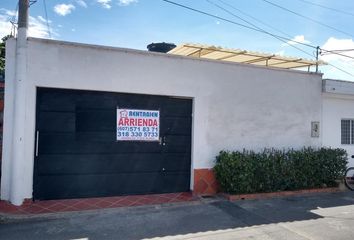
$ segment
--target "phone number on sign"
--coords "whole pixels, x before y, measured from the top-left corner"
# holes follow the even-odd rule
[[[158,132],[117,132],[117,136],[120,137],[158,137]]]
[[[126,131],[131,132],[145,132],[143,133],[147,132],[156,133],[158,132],[158,128],[154,127],[118,127],[117,130],[119,132],[121,131],[128,132]]]

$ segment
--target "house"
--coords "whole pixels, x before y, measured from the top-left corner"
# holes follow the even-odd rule
[[[6,61],[5,104],[1,193],[1,198],[19,206],[26,199],[58,199],[192,191],[197,194],[214,194],[216,185],[212,170],[215,157],[220,150],[249,149],[260,150],[266,147],[285,148],[319,147],[323,145],[337,147],[348,146],[347,151],[352,151],[354,111],[351,106],[354,99],[353,83],[345,83],[322,79],[322,74],[312,72],[287,69],[293,66],[310,68],[316,62],[259,55],[247,60],[249,64],[200,58],[208,53],[201,51],[192,57],[59,41],[28,38],[22,50],[27,57],[21,60],[26,67],[16,66],[16,39],[9,39],[7,43]],[[135,118],[128,125],[117,126],[119,116]],[[147,119],[158,124],[150,126]],[[266,62],[263,67],[257,59]],[[350,140],[343,135],[350,134]],[[127,111],[122,115],[118,114],[122,111]],[[336,109],[339,104],[343,109]]]
[[[354,102],[354,82],[341,81],[330,79],[323,79],[322,106],[322,145],[325,146],[337,148],[342,148],[346,150],[348,154],[349,166],[354,166],[354,110],[353,106]]]

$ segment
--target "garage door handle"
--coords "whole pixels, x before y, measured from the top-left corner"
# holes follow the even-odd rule
[[[35,156],[38,157],[38,149],[39,145],[38,147],[39,139],[39,131],[37,131],[36,134],[36,143]]]

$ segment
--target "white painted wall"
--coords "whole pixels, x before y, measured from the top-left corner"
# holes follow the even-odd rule
[[[10,199],[11,180],[12,164],[12,160],[13,122],[14,96],[15,66],[16,42],[13,38],[6,41],[6,66],[5,73],[6,79],[5,84],[4,103],[5,101],[4,110],[3,129],[2,162],[1,191],[1,199]]]
[[[323,105],[323,137],[322,141],[324,146],[342,148],[346,150],[348,154],[348,158],[349,162],[348,166],[354,166],[354,159],[350,157],[354,154],[354,145],[341,144],[341,119],[354,119],[354,82],[349,82],[330,80],[324,80]]]
[[[193,168],[211,168],[219,151],[225,149],[232,150],[244,148],[258,150],[265,147],[286,148],[290,147],[297,148],[304,146],[321,146],[321,138],[311,138],[311,121],[321,121],[321,75],[295,71],[274,69],[240,64],[196,59],[124,49],[84,45],[44,40],[30,39],[28,47],[26,113],[25,157],[21,174],[23,188],[19,189],[23,198],[32,198],[33,163],[36,90],[38,86],[47,87],[148,94],[189,97],[194,99],[192,158]],[[5,194],[11,185],[5,181],[2,185],[2,199],[14,201]],[[5,137],[9,138],[10,125],[5,125]],[[11,157],[4,154],[4,165],[9,164]],[[11,142],[5,139],[3,148],[11,148]],[[6,80],[8,85],[12,80],[10,75]],[[3,172],[6,180],[9,173]],[[10,108],[8,104],[5,108]]]

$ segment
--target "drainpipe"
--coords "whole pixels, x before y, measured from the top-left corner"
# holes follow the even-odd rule
[[[13,128],[12,157],[10,160],[12,161],[10,189],[10,201],[15,205],[22,205],[25,195],[24,190],[25,192],[24,186],[26,181],[23,177],[23,173],[29,169],[24,169],[25,157],[25,134],[26,118],[25,114],[26,108],[26,97],[27,57],[27,41],[28,19],[29,0],[19,0],[18,31],[16,45],[16,58],[14,90]]]

